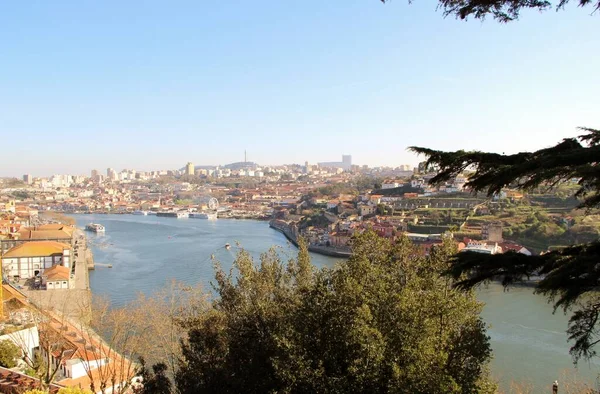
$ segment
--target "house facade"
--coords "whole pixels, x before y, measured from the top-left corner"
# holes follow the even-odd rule
[[[2,266],[4,275],[10,278],[21,279],[27,279],[42,275],[44,271],[56,265],[60,265],[70,269],[71,265],[71,248],[69,245],[53,241],[30,241],[12,248],[2,255]]]
[[[42,275],[42,284],[44,284],[47,290],[62,289],[66,289],[70,288],[70,269],[66,267],[59,265],[55,265],[47,269],[46,269]]]

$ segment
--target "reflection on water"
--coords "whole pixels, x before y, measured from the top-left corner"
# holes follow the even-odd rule
[[[566,333],[568,318],[559,310],[554,315],[552,305],[547,303],[545,298],[534,294],[532,287],[517,287],[505,292],[501,285],[495,283],[480,289],[478,293],[479,299],[486,303],[482,315],[491,326],[489,333],[494,351],[494,359],[492,363],[492,370],[496,378],[500,380],[504,387],[508,387],[511,381],[530,382],[535,385],[535,392],[551,392],[550,387],[553,381],[557,379],[562,381],[566,379],[583,381],[593,384],[600,369],[600,363],[597,358],[590,362],[580,361],[577,368],[574,367],[569,352]]]
[[[87,233],[97,263],[112,264],[113,268],[99,267],[90,273],[91,288],[95,294],[106,295],[117,305],[133,300],[138,292],[149,293],[160,288],[173,279],[190,284],[201,283],[209,290],[214,273],[211,255],[221,262],[224,269],[228,270],[235,256],[238,242],[256,258],[273,246],[277,247],[283,260],[294,257],[297,251],[280,233],[269,228],[266,222],[238,220],[221,220],[181,219],[150,216],[116,215],[75,215],[79,227],[92,222],[106,226],[106,234]],[[533,295],[531,288],[525,287],[512,289],[506,293],[499,284],[492,284],[479,290],[479,299],[486,302],[482,317],[491,325],[489,333],[494,351],[492,370],[495,377],[500,380],[502,388],[507,392],[511,381],[530,382],[536,386],[532,392],[550,392],[549,387],[554,380],[576,375],[588,382],[594,382],[600,369],[599,361],[580,362],[577,370],[573,369],[566,333],[568,318],[560,311],[553,315],[552,308],[543,297]],[[333,266],[338,259],[312,254],[313,262],[318,266]],[[231,251],[224,248],[227,242],[232,245]]]
[[[238,244],[246,250],[256,259],[271,247],[276,246],[284,260],[296,256],[296,249],[279,233],[269,228],[266,222],[240,220],[223,220],[181,219],[150,216],[116,215],[75,215],[78,225],[83,226],[90,222],[103,224],[106,229],[105,234],[86,233],[94,254],[95,261],[104,264],[112,264],[113,268],[109,269],[100,267],[90,273],[90,283],[94,293],[106,295],[117,305],[134,299],[138,292],[152,292],[174,279],[190,284],[201,283],[209,289],[214,273],[212,256],[222,264],[223,268],[228,269],[239,249]],[[333,266],[338,259],[317,255],[312,255],[314,263],[318,266]],[[231,244],[231,250],[224,249],[227,243]]]

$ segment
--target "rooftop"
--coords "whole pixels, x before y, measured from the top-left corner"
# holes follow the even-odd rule
[[[70,246],[63,243],[52,241],[34,241],[30,242],[27,242],[9,249],[1,258],[26,257],[44,257],[61,254],[62,256],[64,249],[70,249]]]

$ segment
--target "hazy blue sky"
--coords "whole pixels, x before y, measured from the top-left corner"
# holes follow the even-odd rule
[[[549,146],[565,136],[577,134],[576,126],[600,127],[600,16],[570,4],[565,11],[526,12],[519,21],[504,26],[492,20],[464,22],[444,17],[433,1],[416,0],[412,6],[401,0],[382,5],[378,0],[200,1],[86,1],[1,1],[0,7],[0,176],[49,175],[56,173],[88,173],[93,168],[134,168],[140,170],[180,168],[189,160],[197,164],[222,164],[242,160],[245,148],[249,159],[266,165],[340,160],[343,153],[352,154],[354,164],[393,165],[418,162],[405,148],[414,144],[443,149],[479,149],[510,153]]]

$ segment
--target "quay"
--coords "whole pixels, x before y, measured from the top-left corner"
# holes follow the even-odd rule
[[[38,290],[31,288],[19,283],[19,288],[21,292],[27,296],[32,303],[41,309],[53,311],[61,314],[75,321],[87,321],[91,318],[92,296],[90,288],[89,275],[88,270],[94,266],[92,253],[87,244],[85,235],[83,231],[76,228],[73,233],[72,244],[72,268],[69,289]]]
[[[349,258],[353,253],[349,250],[332,247],[328,246],[320,245],[315,245],[309,244],[308,249],[311,252],[328,256],[333,257]],[[281,220],[273,219],[269,223],[270,227],[280,232],[293,244],[297,247],[298,246],[297,239],[298,236],[296,231],[286,222]]]

